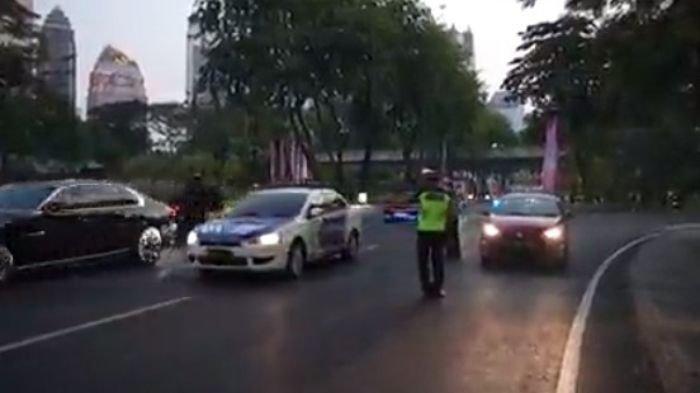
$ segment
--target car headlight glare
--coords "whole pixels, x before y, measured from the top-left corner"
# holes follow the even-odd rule
[[[199,243],[199,239],[197,234],[195,231],[191,231],[188,233],[187,240],[187,245],[190,246],[197,246]]]
[[[501,234],[500,230],[493,224],[491,223],[487,223],[483,225],[482,229],[483,235],[487,237],[492,238],[499,236]]]
[[[558,241],[562,239],[564,235],[564,231],[562,227],[554,227],[544,231],[543,236],[547,239],[553,241]]]
[[[279,233],[273,232],[275,233],[271,233],[263,235],[259,237],[257,242],[259,245],[266,246],[270,246],[277,245],[281,243],[281,237]]]

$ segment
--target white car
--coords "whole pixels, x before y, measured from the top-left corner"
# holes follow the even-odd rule
[[[284,271],[292,278],[300,278],[307,263],[335,255],[340,255],[346,259],[353,260],[357,258],[361,236],[361,215],[359,210],[351,206],[340,194],[333,190],[302,187],[266,189],[249,193],[223,218],[208,221],[198,226],[188,234],[188,257],[193,266],[203,272],[222,270],[260,272]]]

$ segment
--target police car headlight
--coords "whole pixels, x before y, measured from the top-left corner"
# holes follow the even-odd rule
[[[257,240],[257,244],[264,246],[270,246],[277,245],[281,243],[281,237],[279,233],[275,232],[271,233],[260,236]]]
[[[197,233],[194,231],[190,231],[187,237],[187,245],[190,246],[195,246],[199,245],[199,239]]]

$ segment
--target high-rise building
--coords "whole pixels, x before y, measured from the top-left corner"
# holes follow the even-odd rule
[[[103,49],[90,75],[88,98],[88,114],[95,109],[107,105],[125,103],[136,103],[147,104],[147,99],[144,78],[137,63],[121,51],[109,45]]]
[[[467,29],[467,31],[463,32],[458,31],[453,25],[449,32],[449,33],[461,49],[465,64],[468,68],[474,70],[475,66],[474,37],[471,29]]]
[[[34,43],[36,41],[32,39],[23,40],[19,40],[11,34],[4,31],[0,31],[0,46],[28,46]],[[34,27],[34,19],[36,16],[34,13],[33,0],[13,0],[18,4],[24,7],[28,12],[27,17],[28,15],[27,22],[33,30]],[[6,0],[0,0],[1,1],[8,1]]]
[[[521,132],[525,127],[524,119],[525,113],[524,106],[516,99],[511,99],[508,93],[504,91],[497,91],[492,96],[488,104],[489,109],[502,115],[509,122],[511,129],[515,132]]]
[[[200,30],[195,22],[189,21],[187,37],[186,72],[186,102],[190,105],[206,105],[211,103],[211,95],[205,91],[199,91],[199,82],[200,70],[206,63],[206,57],[203,37],[199,34]],[[203,0],[196,0],[192,9],[197,10]]]
[[[76,50],[74,34],[69,20],[60,8],[56,7],[48,15],[41,30],[42,58],[39,67],[39,74],[50,91],[67,102],[71,109],[75,108],[76,92]]]

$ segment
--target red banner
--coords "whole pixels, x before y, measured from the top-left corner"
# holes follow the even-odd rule
[[[550,120],[546,132],[546,138],[542,172],[541,176],[542,186],[545,192],[555,192],[556,188],[557,171],[558,167],[559,149],[557,137],[558,131],[558,120],[556,116],[553,116]]]

